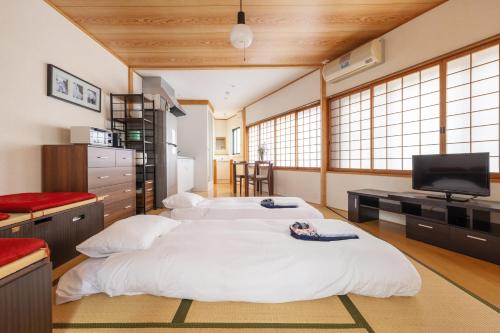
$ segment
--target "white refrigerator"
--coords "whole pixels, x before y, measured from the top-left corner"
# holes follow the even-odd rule
[[[156,126],[155,136],[156,134],[155,144],[157,153],[156,154],[156,207],[162,207],[162,200],[169,196],[177,193],[177,119],[169,110],[165,111],[164,109],[155,111],[156,116],[155,121]]]

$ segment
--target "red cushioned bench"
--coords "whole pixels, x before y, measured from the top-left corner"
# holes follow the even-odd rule
[[[20,193],[0,196],[0,212],[7,213],[29,213],[48,209],[84,201],[97,198],[95,194],[82,192],[44,192],[42,193]]]
[[[27,332],[48,333],[52,330],[51,305],[51,265],[49,259],[49,252],[45,241],[32,238],[0,238],[0,300],[0,320],[2,333]]]
[[[9,213],[10,217],[5,220],[0,220],[0,238],[40,238],[47,242],[51,251],[51,260],[54,267],[58,267],[79,255],[75,248],[78,244],[102,230],[104,226],[103,202],[97,200],[96,194],[77,192],[47,192],[43,193],[22,193],[0,196],[0,212]]]
[[[15,261],[19,259],[27,256],[41,249],[47,249],[48,247],[45,241],[39,239],[31,238],[0,238],[0,268]],[[2,278],[1,274],[0,278]]]

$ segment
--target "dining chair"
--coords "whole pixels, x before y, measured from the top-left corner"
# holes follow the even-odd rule
[[[239,182],[239,190],[241,196],[242,194],[242,185],[246,178],[247,178],[248,170],[248,162],[246,161],[233,161],[232,169],[233,175],[233,194],[237,194],[237,185]],[[246,187],[245,188],[245,195],[248,196],[248,191]]]
[[[274,194],[273,185],[273,163],[269,161],[256,161],[253,168],[253,173],[251,172],[249,173],[248,180],[249,184],[253,184],[253,195],[256,196],[257,190],[261,195],[263,192],[263,185],[267,183],[269,196]]]

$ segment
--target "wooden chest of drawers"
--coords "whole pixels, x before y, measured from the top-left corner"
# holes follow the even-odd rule
[[[135,150],[81,145],[45,145],[43,149],[43,191],[72,191],[93,193],[103,198],[104,206],[104,223],[107,227],[116,220],[135,215],[136,209],[136,185]]]

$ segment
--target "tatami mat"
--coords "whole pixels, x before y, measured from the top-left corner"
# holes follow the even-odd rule
[[[393,297],[389,299],[382,299],[353,295],[349,295],[352,301],[373,329],[378,332],[500,332],[500,316],[498,310],[484,304],[484,303],[412,259],[412,262],[420,273],[423,283],[422,289],[416,297]]]
[[[266,304],[235,302],[221,302],[217,303],[197,302],[193,302],[185,319],[186,322],[199,322],[252,323],[252,322],[265,323],[355,323],[353,319],[338,297],[330,297],[328,298],[311,301],[286,303],[280,304]]]
[[[365,332],[500,332],[500,316],[498,310],[480,300],[414,260],[413,262],[423,279],[423,288],[416,297],[394,297],[383,299],[353,295],[345,296],[335,296],[319,300],[276,304],[264,304],[233,302],[200,302],[151,296],[124,296],[111,298],[101,294],[88,297],[82,300],[61,305],[54,305],[53,311],[55,332],[81,333],[96,332],[144,333],[161,332],[243,332],[247,333],[288,332],[300,333],[305,332],[348,332],[352,333]]]
[[[160,322],[171,322],[182,300],[177,299],[158,297],[147,295],[109,297],[104,294],[97,294],[75,302],[71,302],[59,305],[53,305],[53,323],[127,323]]]
[[[136,329],[132,328],[114,329],[79,329],[56,329],[52,331],[55,333],[167,333],[173,331],[171,328],[156,328]],[[237,329],[225,329],[221,332],[226,333],[274,333],[278,332],[283,333],[290,332],[286,329],[243,329],[245,330]],[[217,333],[222,331],[218,328],[207,329],[190,328],[177,328],[173,330],[177,333]],[[366,333],[367,329],[315,329],[313,333]],[[292,333],[310,333],[312,330],[304,329],[295,329]]]

